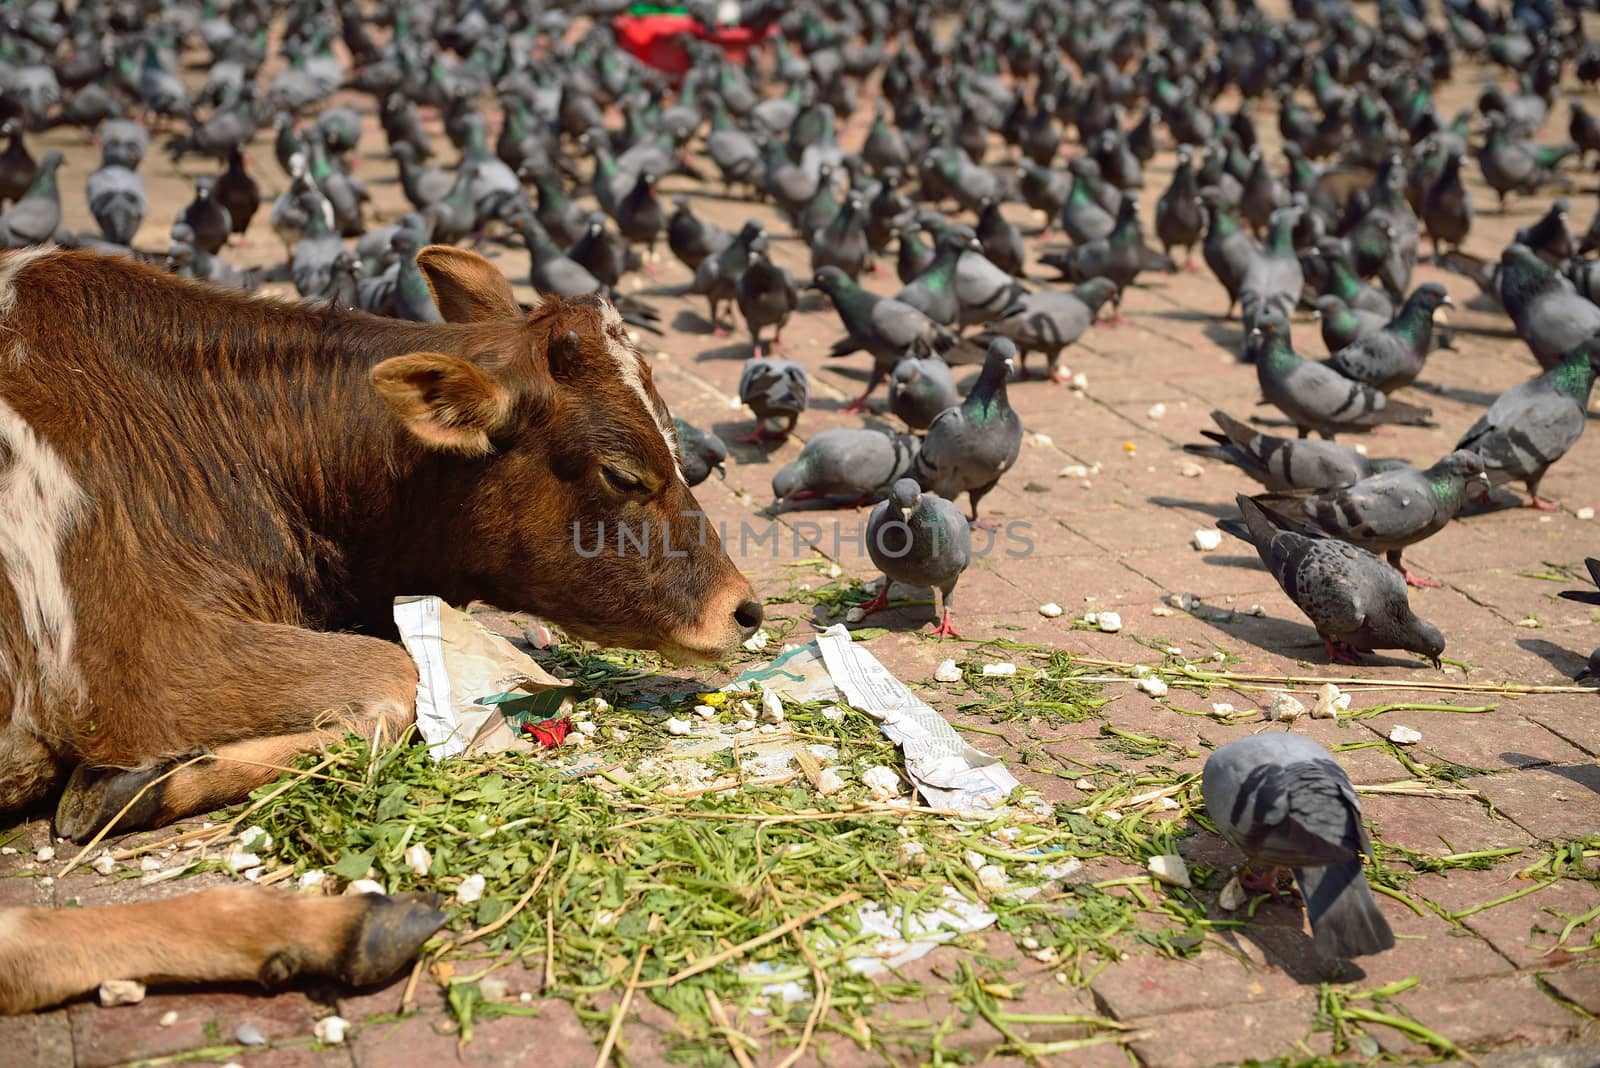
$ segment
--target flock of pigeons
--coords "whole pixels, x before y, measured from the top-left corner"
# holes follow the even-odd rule
[[[658,310],[618,286],[631,270],[652,271],[661,242],[688,267],[717,334],[736,308],[753,345],[739,388],[760,440],[788,436],[808,406],[808,369],[773,352],[809,290],[821,294],[843,332],[830,357],[870,356],[870,381],[854,412],[887,380],[889,409],[907,429],[835,428],[816,433],[773,478],[775,504],[880,501],[869,519],[869,551],[887,579],[864,613],[886,604],[891,579],[940,591],[939,635],[953,634],[949,600],[969,559],[979,503],[1016,462],[1024,429],[1006,390],[1034,353],[1058,381],[1060,355],[1108,311],[1113,324],[1141,274],[1187,268],[1195,246],[1239,313],[1263,396],[1298,434],[1279,438],[1219,411],[1209,441],[1189,451],[1236,465],[1264,485],[1224,527],[1250,543],[1338,660],[1393,647],[1439,660],[1445,638],[1410,609],[1402,555],[1504,479],[1522,479],[1536,508],[1541,477],[1581,436],[1600,359],[1600,260],[1600,217],[1580,242],[1561,198],[1494,261],[1464,252],[1475,209],[1461,175],[1470,155],[1500,200],[1572,184],[1562,164],[1600,151],[1600,121],[1571,103],[1568,144],[1537,144],[1567,73],[1589,84],[1600,77],[1600,44],[1583,37],[1580,5],[1516,0],[1507,14],[1470,0],[1384,0],[1368,23],[1344,0],[1295,0],[1281,19],[1244,0],[987,0],[942,13],[916,0],[688,3],[705,25],[732,14],[770,41],[747,62],[685,35],[691,68],[678,85],[621,50],[609,22],[621,0],[570,6],[537,0],[165,0],[161,4],[9,2],[0,36],[0,245],[54,242],[147,259],[204,282],[248,289],[260,280],[223,256],[263,208],[286,251],[282,272],[303,298],[423,322],[440,317],[414,256],[425,243],[492,240],[527,247],[533,288],[567,297],[601,292],[639,329],[657,330]],[[1204,794],[1218,828],[1257,861],[1296,868],[1319,947],[1334,956],[1374,952],[1393,943],[1360,873],[1367,846],[1350,782],[1319,746],[1292,735],[1263,735],[1218,749],[1205,768]],[[1434,325],[1446,289],[1410,283],[1424,232],[1437,259],[1503,309],[1544,373],[1504,393],[1462,436],[1455,451],[1426,467],[1370,458],[1334,437],[1430,419],[1429,409],[1402,398],[1445,333]],[[770,258],[768,229],[755,219],[733,233],[697,216],[686,195],[664,204],[658,183],[770,201],[809,250],[811,277],[801,283]],[[155,129],[168,156],[216,159],[173,224],[164,253],[133,248],[150,206],[140,172]],[[92,131],[103,158],[85,185],[98,233],[62,233],[57,151],[36,159],[27,146],[34,132],[62,125]],[[379,118],[411,212],[379,225],[353,166],[364,109],[333,101],[363,94]],[[1464,57],[1501,66],[1472,109],[1445,119],[1431,97]],[[1177,166],[1154,211],[1152,247],[1138,209],[1145,167],[1164,144],[1177,147]],[[728,458],[720,438],[679,421],[685,473],[698,483]],[[1021,200],[1068,242],[1029,265],[1022,233],[1001,207]],[[287,190],[266,204],[247,147],[267,129]],[[1290,329],[1299,311],[1314,311],[1331,356],[1313,361],[1297,353]],[[872,123],[856,147],[838,141],[866,85],[877,88]],[[890,298],[860,284],[891,260],[902,287]],[[1257,123],[1275,113],[1283,166],[1264,150]],[[982,371],[962,398],[950,364],[982,362]],[[180,75],[180,53],[207,57],[205,83]]]

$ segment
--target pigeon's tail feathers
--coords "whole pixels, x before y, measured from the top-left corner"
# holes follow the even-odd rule
[[[1370,424],[1393,424],[1411,426],[1433,426],[1431,408],[1414,405],[1399,401],[1389,400],[1383,408],[1374,412]]]
[[[1252,535],[1244,519],[1237,517],[1226,517],[1217,521],[1217,526],[1220,530],[1244,541],[1253,543]]]
[[[827,354],[828,358],[839,358],[851,355],[861,350],[862,346],[859,341],[847,336],[834,344]]]
[[[1246,425],[1219,409],[1210,413],[1212,419],[1222,432],[1221,437],[1209,431],[1201,432],[1207,437],[1220,442],[1230,442],[1236,444],[1243,444],[1256,436],[1256,432]]]
[[[1592,581],[1600,588],[1600,559],[1594,558],[1585,558],[1584,562]]]
[[[1321,867],[1296,869],[1295,874],[1319,954],[1328,959],[1345,959],[1378,953],[1395,946],[1394,936],[1367,883],[1360,860]]]

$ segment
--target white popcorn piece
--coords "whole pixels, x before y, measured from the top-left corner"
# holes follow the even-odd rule
[[[827,576],[831,579],[837,579],[843,576],[843,569],[836,563],[829,565],[827,572]]]
[[[481,873],[474,873],[463,878],[457,889],[455,896],[458,903],[465,905],[473,904],[482,898],[486,885],[486,878]]]
[[[243,872],[260,866],[262,862],[259,856],[236,844],[226,856],[225,862],[229,869],[235,872]]]
[[[1046,964],[1054,964],[1059,958],[1058,952],[1055,947],[1045,946],[1031,953],[1030,956],[1038,962]]]
[[[253,825],[240,832],[237,840],[240,847],[253,852],[263,852],[270,849],[274,843],[273,837],[263,828],[258,825]]]
[[[704,720],[711,720],[716,718],[718,714],[718,710],[713,706],[702,704],[696,704],[693,710],[698,717]]]
[[[1005,868],[998,864],[985,864],[977,870],[977,879],[980,887],[991,893],[995,893],[1005,890],[1009,884],[1009,877]]]
[[[939,664],[934,673],[935,680],[942,683],[953,683],[963,681],[963,672],[954,659],[946,659]]]
[[[1414,745],[1422,740],[1422,735],[1420,731],[1408,726],[1398,725],[1389,731],[1387,736],[1388,740],[1398,745]]]
[[[1182,593],[1168,593],[1164,599],[1167,604],[1175,608],[1188,612],[1192,611],[1199,606],[1200,600],[1198,596],[1192,593],[1186,592]]]
[[[142,1002],[146,995],[145,985],[137,980],[125,979],[112,979],[101,982],[98,989],[98,998],[100,1006],[107,1007],[133,1005]]]
[[[247,1022],[240,1025],[236,1028],[234,1038],[238,1044],[246,1046],[265,1046],[268,1040],[255,1025]]]
[[[830,796],[839,792],[844,788],[845,782],[833,768],[824,768],[818,775],[816,786],[817,792],[824,796]]]
[[[349,1022],[338,1015],[333,1015],[317,1021],[313,1030],[314,1036],[318,1042],[327,1045],[333,1045],[342,1044],[345,1040],[350,1028]]]
[[[756,722],[752,719],[739,719],[734,725],[736,730],[742,732],[746,732],[755,730],[757,726]]]
[[[1084,479],[1088,477],[1090,473],[1088,467],[1082,464],[1073,464],[1065,467],[1058,473],[1058,477],[1062,478],[1077,479]]]
[[[1081,791],[1088,792],[1093,792],[1096,788],[1094,783],[1089,778],[1079,778],[1074,784],[1075,788]]]
[[[1212,707],[1213,713],[1220,716],[1230,715],[1235,712],[1235,708],[1231,703],[1223,702],[1213,702]]]
[[[1245,614],[1255,618],[1262,618],[1266,615],[1265,610],[1260,604],[1253,604],[1246,609]]]
[[[1356,442],[1351,446],[1359,454],[1363,456],[1369,455],[1368,454],[1367,446],[1363,443]]]
[[[837,724],[843,721],[846,711],[844,707],[838,704],[833,704],[823,709],[821,713],[822,717],[828,722]]]
[[[619,744],[627,742],[631,737],[631,732],[619,727],[609,727],[610,739],[614,742]]]
[[[174,1010],[168,1010],[158,1019],[158,1026],[165,1028],[173,1026],[179,1020],[179,1014]]]
[[[690,721],[676,717],[669,717],[666,721],[665,725],[668,733],[677,736],[684,736],[691,733],[692,725]]]
[[[1008,677],[1016,675],[1016,665],[1010,662],[998,662],[983,665],[982,674],[988,676]]]
[[[1543,625],[1534,617],[1530,615],[1517,621],[1514,625],[1520,628],[1529,629],[1538,629]]]
[[[1178,473],[1181,477],[1195,479],[1202,477],[1204,473],[1204,468],[1200,465],[1191,461],[1185,461],[1179,465]]]
[[[1351,695],[1342,692],[1335,684],[1327,683],[1320,687],[1311,711],[1312,718],[1336,718],[1340,713],[1348,711],[1351,703]]]
[[[1086,392],[1088,388],[1089,382],[1087,375],[1081,371],[1073,375],[1070,383],[1070,387],[1073,391],[1082,392]]]
[[[598,727],[593,721],[589,720],[575,722],[575,727],[578,734],[586,738],[591,738],[597,733]]]
[[[1095,624],[1101,632],[1110,633],[1120,632],[1123,627],[1123,622],[1119,613],[1112,611],[1105,611],[1097,614]]]
[[[988,863],[985,857],[980,853],[975,850],[969,850],[964,851],[963,858],[967,866],[975,872],[979,870]]]
[[[848,623],[859,623],[865,620],[866,614],[864,610],[859,606],[854,606],[846,611],[845,620]]]
[[[592,707],[595,714],[603,714],[611,709],[611,704],[602,697],[596,696],[592,698]]]
[[[43,863],[47,863],[53,860],[56,855],[56,850],[51,846],[47,845],[38,849],[35,855],[38,862]]]
[[[900,796],[900,776],[895,770],[886,766],[877,765],[868,768],[862,775],[862,780],[873,800],[886,801]]]
[[[1153,674],[1139,679],[1136,683],[1136,688],[1153,697],[1162,697],[1168,693],[1169,687],[1165,681]]]
[[[1049,435],[1042,433],[1036,433],[1032,435],[1032,442],[1035,446],[1048,447],[1053,445],[1053,440]]]
[[[1040,949],[1040,943],[1038,939],[1032,936],[1027,936],[1021,939],[1020,944],[1023,949],[1029,951]]]
[[[1147,418],[1151,420],[1159,420],[1163,418],[1167,412],[1166,404],[1158,402],[1150,407],[1146,413]]]
[[[0,847],[0,856],[8,856],[15,855],[19,852],[15,847],[9,846]]]
[[[1586,506],[1577,509],[1575,514],[1577,519],[1586,521],[1594,519],[1595,513],[1595,509],[1591,507]]]
[[[101,876],[111,876],[117,869],[117,862],[108,851],[102,851],[91,864],[92,869]]]
[[[1202,528],[1194,531],[1192,536],[1191,543],[1196,550],[1209,552],[1218,549],[1222,543],[1222,532],[1213,528]]]
[[[785,721],[785,712],[780,695],[775,691],[763,688],[761,696],[761,721],[770,724],[779,724]]]
[[[373,894],[381,895],[385,893],[385,888],[382,883],[370,878],[362,878],[350,882],[346,887],[344,892],[346,896]]]
[[[781,729],[779,725],[773,724],[762,724],[757,727],[758,734],[769,735],[778,733]]]
[[[1064,609],[1057,603],[1051,601],[1040,606],[1038,610],[1040,615],[1046,618],[1058,618],[1064,614]]]
[[[324,892],[327,877],[326,872],[318,868],[312,868],[304,872],[297,878],[296,883],[298,889],[303,892]]]
[[[1221,908],[1227,911],[1235,911],[1244,905],[1248,899],[1237,875],[1234,875],[1224,887],[1219,895],[1218,903]]]
[[[403,854],[403,861],[410,870],[419,877],[424,877],[428,875],[431,868],[432,858],[428,849],[420,843],[414,843],[406,848]]]
[[[1165,605],[1158,605],[1151,609],[1151,615],[1157,617],[1170,617],[1174,614],[1172,609]]]
[[[1183,653],[1181,648],[1176,646],[1168,646],[1162,650],[1166,654],[1175,657],[1181,657]]]
[[[1306,713],[1304,704],[1287,692],[1279,691],[1274,693],[1263,713],[1266,719],[1273,721],[1291,722]]]
[[[1192,885],[1188,869],[1182,857],[1176,854],[1162,854],[1150,858],[1147,862],[1147,868],[1156,879],[1162,883],[1187,889]]]
[[[147,856],[141,859],[139,867],[141,871],[146,873],[153,872],[160,870],[162,866],[161,860],[154,856]]]
[[[491,975],[480,980],[478,984],[480,992],[489,1003],[498,1003],[507,1000],[508,992],[508,986],[505,979]]]
[[[747,651],[758,652],[764,650],[771,640],[771,635],[765,629],[761,629],[743,642],[743,646]]]

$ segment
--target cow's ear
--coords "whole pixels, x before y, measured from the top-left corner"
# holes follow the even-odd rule
[[[440,313],[447,322],[471,322],[519,317],[521,313],[509,282],[496,268],[480,255],[466,250],[444,245],[431,245],[417,252],[417,262],[428,284]]]
[[[387,359],[374,368],[370,377],[377,392],[414,437],[431,448],[481,456],[492,451],[491,436],[505,424],[511,408],[511,395],[471,363],[443,353],[421,352]]]

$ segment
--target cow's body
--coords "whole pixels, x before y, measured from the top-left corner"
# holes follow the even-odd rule
[[[0,811],[34,801],[75,768],[56,818],[62,834],[92,834],[144,789],[119,826],[160,821],[237,799],[299,753],[346,727],[398,730],[413,719],[415,669],[390,635],[392,597],[420,591],[538,613],[592,638],[705,657],[730,648],[759,622],[760,612],[681,483],[668,416],[608,306],[555,302],[521,317],[502,278],[477,257],[435,248],[420,257],[448,323],[430,326],[220,294],[120,260],[52,251],[14,253],[0,260]],[[579,557],[570,525],[620,519],[669,527],[686,558]],[[39,960],[8,956],[7,925],[23,921],[0,910],[0,1008],[30,1003],[10,987]],[[581,602],[571,577],[586,569]]]

